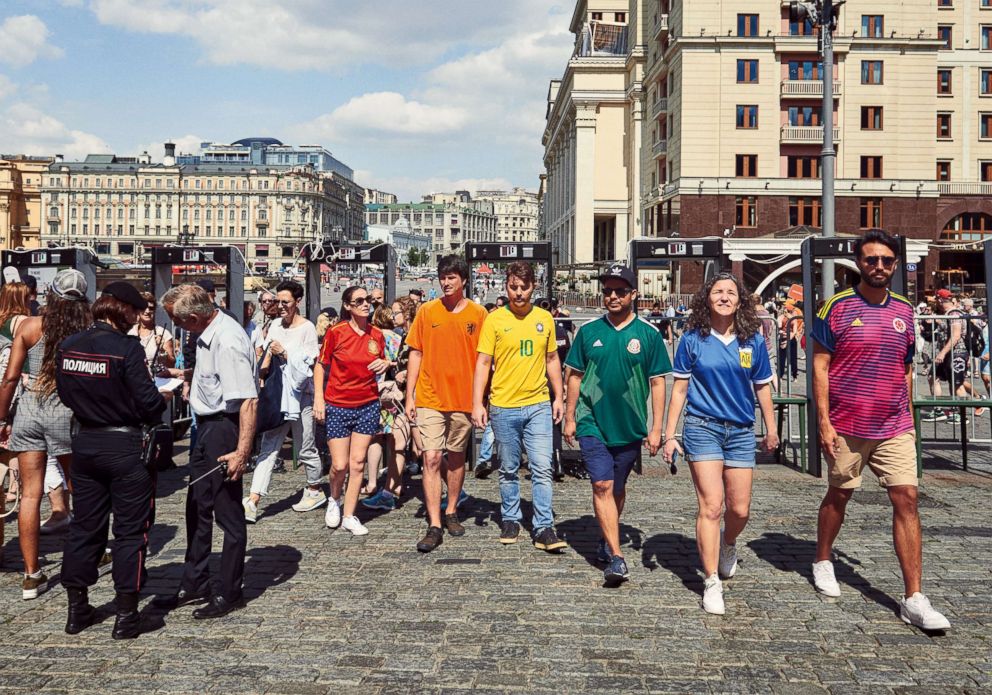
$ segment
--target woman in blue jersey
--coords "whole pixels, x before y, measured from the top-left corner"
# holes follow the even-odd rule
[[[704,584],[703,607],[708,613],[721,614],[725,612],[721,579],[733,576],[737,568],[736,540],[748,520],[755,455],[754,421],[756,396],[762,412],[767,434],[762,443],[769,452],[775,450],[779,443],[770,387],[773,375],[758,316],[746,290],[734,275],[722,272],[705,283],[692,299],[690,315],[672,367],[675,381],[669,405],[663,458],[670,463],[676,451],[684,454],[690,466],[697,494],[698,508],[696,527],[697,544],[706,579]],[[684,407],[686,411],[681,446],[675,438],[676,428]],[[721,536],[721,515],[725,525]]]

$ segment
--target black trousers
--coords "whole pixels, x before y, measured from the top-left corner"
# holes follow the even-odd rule
[[[791,370],[791,376],[795,379],[798,375],[798,341],[794,339],[790,339],[785,348],[779,343],[778,356],[778,375],[780,379],[785,376],[787,368]]]
[[[226,481],[222,472],[217,471],[190,487],[187,493],[186,513],[187,547],[184,572],[180,587],[193,591],[206,588],[209,582],[209,560],[211,551],[214,520],[225,533],[221,561],[221,595],[230,602],[241,599],[247,539],[247,532],[242,503],[243,481]],[[238,425],[234,415],[232,419],[200,421],[196,443],[190,454],[190,481],[195,480],[218,465],[218,458],[235,450],[238,442]]]
[[[155,488],[154,474],[140,464],[141,435],[137,433],[93,432],[82,431],[72,439],[73,464],[71,470],[74,504],[74,518],[70,525],[64,551],[61,575],[63,586],[74,588],[87,588],[98,580],[98,564],[107,546],[109,516],[113,511],[113,578],[116,591],[123,593],[139,592],[146,579],[145,563],[149,530],[154,520]]]

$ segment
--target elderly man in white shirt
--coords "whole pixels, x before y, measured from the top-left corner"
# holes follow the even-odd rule
[[[189,401],[198,421],[199,431],[196,443],[190,452],[190,480],[205,476],[189,488],[186,506],[187,545],[184,572],[177,594],[157,603],[167,608],[173,608],[210,599],[208,604],[194,611],[193,618],[204,619],[221,617],[244,605],[242,590],[247,533],[242,504],[242,479],[253,444],[257,403],[257,390],[255,378],[255,353],[243,328],[238,322],[216,308],[203,288],[192,285],[182,285],[167,292],[162,299],[163,306],[178,327],[199,334],[196,345],[196,363],[192,377]],[[221,563],[221,594],[211,595],[209,565],[214,519],[225,533]],[[226,472],[217,469],[219,464],[226,465]]]

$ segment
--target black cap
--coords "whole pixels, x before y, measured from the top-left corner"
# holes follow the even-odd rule
[[[102,294],[112,296],[121,301],[134,307],[139,311],[143,311],[148,306],[148,302],[144,299],[135,287],[126,282],[120,281],[116,281],[109,284],[103,289]]]
[[[204,290],[208,293],[215,293],[215,286],[213,281],[209,279],[201,279],[197,280],[195,284]]]
[[[598,279],[601,283],[609,279],[618,279],[623,281],[633,289],[636,289],[637,283],[636,275],[630,268],[622,264],[614,264],[600,274]]]
[[[415,294],[422,298],[424,295],[423,289],[415,288],[410,290],[408,294]]]
[[[333,306],[328,306],[321,309],[320,313],[325,315],[331,318],[337,318],[338,314],[337,310]]]
[[[21,276],[21,280],[33,293],[37,293],[37,278],[34,276],[26,273]]]

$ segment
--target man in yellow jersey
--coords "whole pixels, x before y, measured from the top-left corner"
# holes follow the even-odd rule
[[[484,428],[489,418],[483,399],[493,363],[490,409],[493,430],[498,444],[500,467],[501,524],[500,543],[514,544],[519,536],[521,515],[520,508],[519,471],[522,448],[527,452],[532,482],[533,505],[532,536],[535,547],[550,552],[560,551],[566,544],[557,537],[553,525],[552,500],[552,438],[553,422],[560,422],[564,411],[561,367],[558,355],[554,319],[548,311],[532,305],[531,300],[536,284],[533,265],[516,261],[508,266],[506,286],[509,303],[490,314],[483,326],[479,342],[473,389],[473,421],[476,427]],[[553,403],[549,398],[548,382],[553,392]]]

